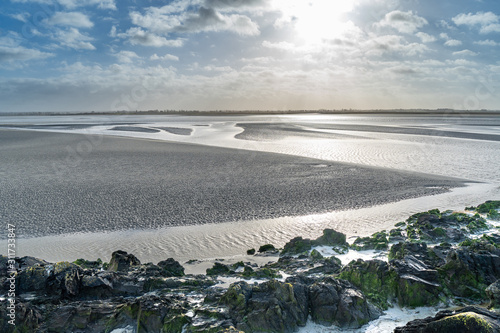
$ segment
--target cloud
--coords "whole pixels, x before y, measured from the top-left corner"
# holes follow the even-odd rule
[[[454,47],[454,46],[458,46],[462,45],[462,42],[460,40],[450,39],[451,40],[447,40],[444,44],[445,46]]]
[[[460,14],[451,19],[457,26],[464,25],[471,27],[478,27],[481,34],[485,34],[495,32],[500,32],[500,17],[492,12],[478,12],[475,14],[471,13],[465,14]]]
[[[29,17],[30,17],[30,14],[26,12],[26,13],[11,14],[10,17],[11,17],[22,22],[27,22]]]
[[[380,56],[387,53],[397,53],[409,56],[413,56],[417,55],[422,54],[429,51],[429,49],[426,45],[417,43],[407,43],[402,36],[392,35],[386,35],[382,36],[374,37],[364,43],[364,47],[367,51],[368,55]]]
[[[163,55],[165,56],[158,56],[155,52],[150,58],[150,60],[158,60],[175,61],[179,61],[179,57],[178,57],[174,55],[168,54]]]
[[[93,6],[97,5],[97,8],[104,9],[117,10],[115,0],[57,0],[55,1],[51,0],[11,0],[12,2],[23,3],[33,3],[46,4],[50,5],[56,3],[69,9],[72,9],[80,7]]]
[[[492,40],[482,40],[480,41],[475,41],[474,44],[484,46],[499,46],[500,44],[500,43],[496,42]]]
[[[274,43],[267,41],[263,41],[262,44],[262,46],[267,47],[265,48],[276,49],[286,51],[293,51],[297,50],[297,46],[291,43],[283,41],[281,42]]]
[[[454,52],[453,51],[453,55],[458,56],[475,56],[479,54],[470,50],[466,49],[465,50]]]
[[[87,15],[79,12],[56,12],[53,16],[45,21],[46,23],[51,25],[70,26],[80,28],[90,28],[94,26],[94,25],[90,20]]]
[[[413,13],[413,11],[404,12],[402,11],[396,10],[386,14],[384,18],[378,23],[376,25],[383,27],[387,26],[395,29],[402,33],[412,34],[413,33],[420,28],[428,24],[427,20]]]
[[[419,38],[420,38],[423,43],[428,43],[436,41],[436,38],[433,36],[423,32],[419,32],[415,35]]]
[[[133,63],[133,59],[140,59],[140,58],[135,52],[131,51],[121,51],[113,55],[118,59],[118,62],[127,64],[128,63]]]
[[[156,47],[162,47],[166,46],[171,47],[181,47],[183,44],[183,40],[179,39],[175,40],[168,40],[164,37],[162,37],[150,32],[147,32],[137,27],[131,28],[124,33],[116,33],[116,29],[114,25],[110,33],[112,37],[114,35],[120,38],[128,38],[129,42],[133,45],[138,45]]]
[[[58,41],[61,45],[77,50],[93,50],[97,49],[89,42],[94,38],[81,34],[77,29],[72,27],[67,30],[59,30],[54,34],[52,38]]]
[[[247,16],[238,14],[223,15],[212,8],[200,7],[196,12],[191,12],[179,9],[183,7],[173,7],[173,4],[159,8],[151,7],[143,14],[136,11],[130,13],[132,23],[143,28],[149,29],[153,32],[160,34],[179,33],[195,33],[211,31],[227,31],[234,32],[240,35],[252,36],[259,35],[260,31],[258,25]]]
[[[205,0],[205,6],[213,8],[245,8],[260,7],[265,6],[270,2],[267,0]]]
[[[0,43],[0,63],[5,62],[25,61],[38,59],[42,59],[54,56],[54,54],[50,53],[42,52],[38,50],[34,49],[29,49],[21,46],[17,46],[13,47],[3,46]]]

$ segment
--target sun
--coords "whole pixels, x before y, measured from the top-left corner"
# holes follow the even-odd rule
[[[276,9],[282,12],[282,17],[277,21],[277,25],[283,25],[288,24],[293,27],[295,36],[299,40],[307,44],[313,44],[325,40],[337,38],[343,35],[346,30],[350,27],[351,23],[345,18],[345,14],[353,10],[355,0],[276,0],[272,3]]]

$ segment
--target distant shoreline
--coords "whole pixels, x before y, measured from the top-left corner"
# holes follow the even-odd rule
[[[71,116],[104,115],[109,116],[116,115],[184,115],[201,116],[250,115],[282,115],[305,114],[345,115],[347,114],[358,115],[432,115],[481,116],[500,115],[500,110],[465,110],[443,109],[385,109],[363,110],[344,109],[338,110],[327,110],[321,109],[319,110],[287,110],[283,111],[275,110],[243,110],[239,111],[233,110],[211,110],[207,111],[191,110],[157,110],[135,111],[95,111],[73,112],[12,112],[0,113],[0,117],[3,116]]]

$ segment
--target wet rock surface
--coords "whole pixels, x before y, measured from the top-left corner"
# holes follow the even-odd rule
[[[183,265],[171,258],[154,263],[143,264],[132,254],[122,251],[114,251],[109,263],[79,259],[74,262],[51,263],[32,257],[11,259],[0,255],[0,292],[6,299],[15,301],[15,327],[8,323],[10,308],[0,308],[0,332],[111,332],[116,331],[131,332],[293,332],[306,325],[309,319],[320,325],[350,329],[359,328],[380,316],[383,311],[394,305],[412,308],[440,304],[465,307],[439,313],[434,317],[412,321],[395,332],[498,332],[499,320],[500,234],[477,212],[462,214],[434,210],[414,215],[389,232],[382,231],[369,237],[359,238],[349,245],[344,234],[326,228],[321,236],[314,240],[295,237],[280,250],[268,243],[247,255],[279,257],[277,261],[260,266],[250,262],[227,263],[219,259],[202,275],[186,275]],[[335,256],[355,249],[383,254],[387,260],[354,260],[345,265]],[[13,280],[17,287],[15,299],[7,295]],[[440,227],[446,232],[432,236],[430,231]],[[495,217],[489,204],[487,214]],[[223,281],[232,282],[221,288]],[[426,234],[434,238],[426,242]]]

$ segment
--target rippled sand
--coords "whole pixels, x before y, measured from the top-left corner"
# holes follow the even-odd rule
[[[19,236],[30,237],[77,232],[93,232],[189,225],[304,215],[364,207],[444,192],[452,187],[463,186],[462,181],[450,178],[286,155],[197,145],[104,136],[0,130],[1,153],[0,170],[0,197],[2,201],[0,216],[5,223],[16,223]],[[2,239],[6,236],[2,229]]]

